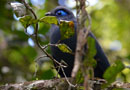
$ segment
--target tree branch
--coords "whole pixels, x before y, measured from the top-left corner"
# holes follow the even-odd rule
[[[0,90],[68,90],[69,86],[69,85],[65,78],[63,78],[61,79],[45,80],[39,80],[27,82],[24,82],[12,84],[8,84],[0,86]],[[94,90],[104,90],[101,86],[107,82],[104,82],[104,80],[100,79],[97,80],[88,80],[88,84],[91,85],[89,89]],[[115,89],[120,88],[127,90],[129,90],[130,86],[130,83],[114,82],[113,84],[108,87],[105,88],[105,90],[111,90]],[[78,85],[75,87],[71,87],[71,89],[69,90],[82,90],[78,88],[82,87],[82,85]],[[73,78],[68,78],[69,81],[73,80]]]
[[[45,53],[46,57],[49,57],[55,64],[59,66],[59,69],[60,67],[64,75],[66,80],[71,87],[75,87],[75,86],[71,84],[66,76],[63,68],[65,67],[65,65],[61,65],[63,64],[59,62],[54,59],[51,55],[47,53],[45,49],[49,46],[50,46],[53,44],[49,44],[42,47],[39,42],[38,37],[38,23],[36,23],[35,32],[34,37],[35,35],[35,40],[38,47]],[[29,4],[26,3],[25,0],[22,0],[22,1],[27,9],[31,12],[36,20],[37,20],[37,17],[35,13],[29,5]]]

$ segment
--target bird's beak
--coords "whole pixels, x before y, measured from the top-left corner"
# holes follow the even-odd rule
[[[45,16],[52,16],[51,12],[47,12],[46,14],[45,12]]]

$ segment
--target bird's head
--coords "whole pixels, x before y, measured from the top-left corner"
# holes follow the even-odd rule
[[[63,6],[57,6],[57,7],[49,12],[46,13],[45,16],[55,16],[60,20],[74,21],[77,19],[75,17],[74,14],[71,12],[72,11],[67,8]]]

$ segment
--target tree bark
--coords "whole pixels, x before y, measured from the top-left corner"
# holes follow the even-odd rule
[[[65,78],[62,78],[60,79],[44,80],[29,81],[28,83],[28,81],[26,82],[17,83],[13,84],[8,84],[0,86],[0,90],[83,90],[78,88],[81,86],[83,85],[78,86],[80,85],[77,85],[77,87],[70,87],[68,83]],[[105,89],[106,90],[112,90],[116,88],[122,88],[126,90],[130,90],[130,83],[116,82],[114,82],[114,83]],[[92,88],[89,90],[102,90],[101,87],[101,85],[105,83],[105,80],[101,79],[96,79],[98,80],[89,80],[90,85],[89,83],[90,86],[91,84],[90,88]],[[69,81],[73,80],[71,79],[73,78],[69,78]]]

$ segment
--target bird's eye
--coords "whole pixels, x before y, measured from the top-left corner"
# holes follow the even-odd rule
[[[56,13],[57,16],[66,16],[68,14],[63,10],[58,10]]]

